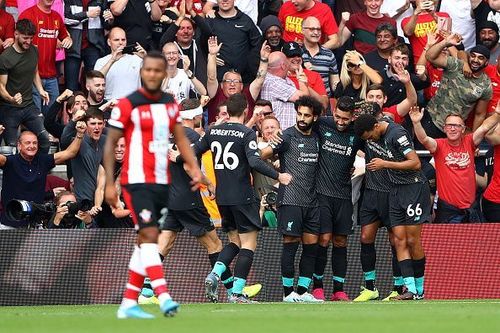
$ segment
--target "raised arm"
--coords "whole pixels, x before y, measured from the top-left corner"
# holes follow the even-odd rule
[[[423,118],[424,108],[421,109],[417,106],[412,106],[409,113],[413,124],[415,134],[420,143],[428,150],[431,154],[435,152],[437,147],[437,143],[436,140],[428,136],[427,135],[421,123],[421,119]]]
[[[223,43],[217,44],[217,36],[211,36],[208,41],[208,50],[209,50],[207,66],[207,86],[208,96],[212,99],[216,94],[218,89],[219,83],[217,79],[217,54],[218,54]]]
[[[73,139],[71,143],[65,150],[58,152],[54,154],[54,160],[56,165],[61,164],[68,160],[73,158],[77,155],[81,145],[87,127],[85,122],[81,121],[78,121],[75,126],[76,130],[76,135]]]
[[[271,52],[271,48],[267,43],[267,41],[264,41],[261,48],[260,53],[260,62],[256,77],[251,83],[249,87],[249,90],[254,100],[257,100],[265,78],[267,71],[269,56]]]
[[[462,42],[462,38],[459,34],[454,33],[449,35],[445,39],[438,43],[437,43],[429,48],[426,53],[426,59],[430,62],[436,67],[447,68],[447,56],[442,53],[443,48],[453,46],[457,46]]]
[[[396,77],[404,84],[406,92],[406,98],[401,102],[397,106],[397,112],[400,117],[405,117],[409,112],[411,107],[417,103],[417,94],[415,89],[411,81],[410,75],[408,71],[403,68],[402,63],[400,66],[396,66]]]
[[[497,126],[500,121],[500,100],[497,104],[495,111],[492,115],[485,119],[481,125],[473,132],[473,140],[475,145],[478,146],[479,144],[488,133]]]

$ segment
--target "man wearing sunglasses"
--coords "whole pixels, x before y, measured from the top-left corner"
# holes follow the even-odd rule
[[[428,136],[421,123],[424,110],[414,106],[410,111],[410,116],[413,123],[415,134],[420,143],[433,155],[435,163],[437,186],[437,191],[439,196],[436,213],[435,222],[449,223],[480,222],[480,216],[476,198],[476,186],[474,156],[475,150],[485,135],[497,125],[500,119],[500,103],[498,103],[495,112],[482,123],[473,133],[465,134],[466,125],[460,115],[450,114],[445,118],[443,129],[447,138],[434,139]]]

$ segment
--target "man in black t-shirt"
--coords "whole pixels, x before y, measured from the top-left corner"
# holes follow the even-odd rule
[[[319,164],[319,141],[318,136],[312,129],[322,111],[322,105],[312,97],[304,96],[295,101],[296,117],[296,125],[288,128],[283,133],[282,142],[277,145],[273,144],[262,150],[263,159],[278,153],[281,171],[292,174],[293,180],[289,185],[280,186],[278,192],[277,206],[278,228],[283,237],[283,246],[281,260],[282,279],[284,291],[283,302],[322,302],[309,293],[308,289],[313,275],[320,230],[320,212],[316,192],[316,182]],[[299,277],[297,285],[297,292],[294,291],[294,266],[295,258],[300,242],[302,242],[302,255],[299,270]]]
[[[414,149],[411,137],[403,127],[397,124],[383,120],[379,121],[372,115],[362,115],[356,120],[355,127],[356,134],[365,140],[377,141],[381,140],[384,144],[388,158],[373,158],[366,166],[367,170],[374,171],[387,169],[391,187],[390,191],[389,216],[394,237],[395,245],[401,271],[407,292],[390,299],[394,300],[407,300],[420,299],[424,297],[423,287],[424,283],[425,257],[421,242],[421,234],[422,224],[429,221],[431,209],[429,184],[421,171],[421,163]]]
[[[352,124],[355,105],[354,99],[347,96],[341,96],[338,101],[332,117],[320,117],[314,131],[319,135],[320,146],[319,167],[317,182],[317,190],[320,209],[320,230],[319,243],[313,281],[314,283],[313,294],[316,298],[325,299],[322,280],[327,260],[327,253],[330,240],[333,244],[332,259],[333,282],[334,286],[331,300],[340,301],[349,300],[347,295],[343,290],[347,268],[347,236],[353,233],[353,212],[351,174],[357,151],[363,147],[363,140],[355,136],[354,129]]]
[[[216,198],[219,210],[223,218],[222,226],[225,231],[232,235],[229,239],[236,239],[240,244],[232,242],[225,246],[218,257],[214,267],[205,280],[206,294],[207,298],[214,302],[217,301],[217,285],[222,275],[234,258],[239,253],[235,267],[233,289],[229,301],[236,303],[251,303],[243,294],[243,290],[253,259],[257,241],[257,235],[261,227],[258,204],[250,180],[250,174],[251,168],[284,184],[288,184],[292,178],[289,174],[279,173],[261,159],[258,151],[255,132],[243,124],[248,110],[248,106],[245,96],[241,94],[234,94],[227,99],[227,110],[230,117],[228,122],[211,127],[206,135],[194,146],[195,154],[200,155],[209,149],[212,151],[216,179],[218,190],[216,194]],[[238,238],[232,237],[237,232]]]

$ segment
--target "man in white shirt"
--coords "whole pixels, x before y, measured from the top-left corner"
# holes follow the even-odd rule
[[[241,11],[250,17],[257,26],[258,12],[258,0],[235,0],[235,6]],[[213,7],[217,5],[217,0],[207,0],[203,10],[205,14],[209,17],[213,17],[215,14]]]
[[[124,97],[141,87],[140,70],[142,63],[142,57],[147,53],[138,43],[132,48],[133,54],[126,54],[128,48],[125,48],[127,41],[125,31],[118,27],[114,27],[110,32],[108,36],[108,44],[111,49],[111,53],[97,60],[94,69],[103,73],[106,78],[105,100],[110,100]]]

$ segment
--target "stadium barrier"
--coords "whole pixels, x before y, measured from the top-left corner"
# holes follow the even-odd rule
[[[87,304],[119,303],[127,278],[127,268],[135,237],[134,231],[129,229],[103,229],[99,230],[12,230],[0,231],[0,305]],[[460,225],[424,225],[423,242],[427,257],[427,265],[425,285],[427,299],[500,298],[498,279],[500,275],[500,224],[464,224]],[[205,302],[203,284],[204,278],[209,271],[209,263],[206,253],[196,241],[183,231],[177,239],[174,249],[165,262],[166,279],[171,293],[175,299],[181,302]],[[280,301],[282,296],[280,272],[281,237],[274,229],[265,229],[259,236],[259,244],[248,282],[252,283],[261,282],[264,287],[256,299],[260,301]],[[391,256],[385,230],[381,229],[377,241],[377,284],[382,296],[387,295],[392,285]],[[346,290],[350,297],[355,298],[363,282],[360,262],[359,227],[349,239],[348,264]],[[330,272],[325,277],[325,294],[330,295],[332,286]],[[225,289],[221,286],[220,297],[225,300]],[[329,263],[326,271],[332,272]]]

